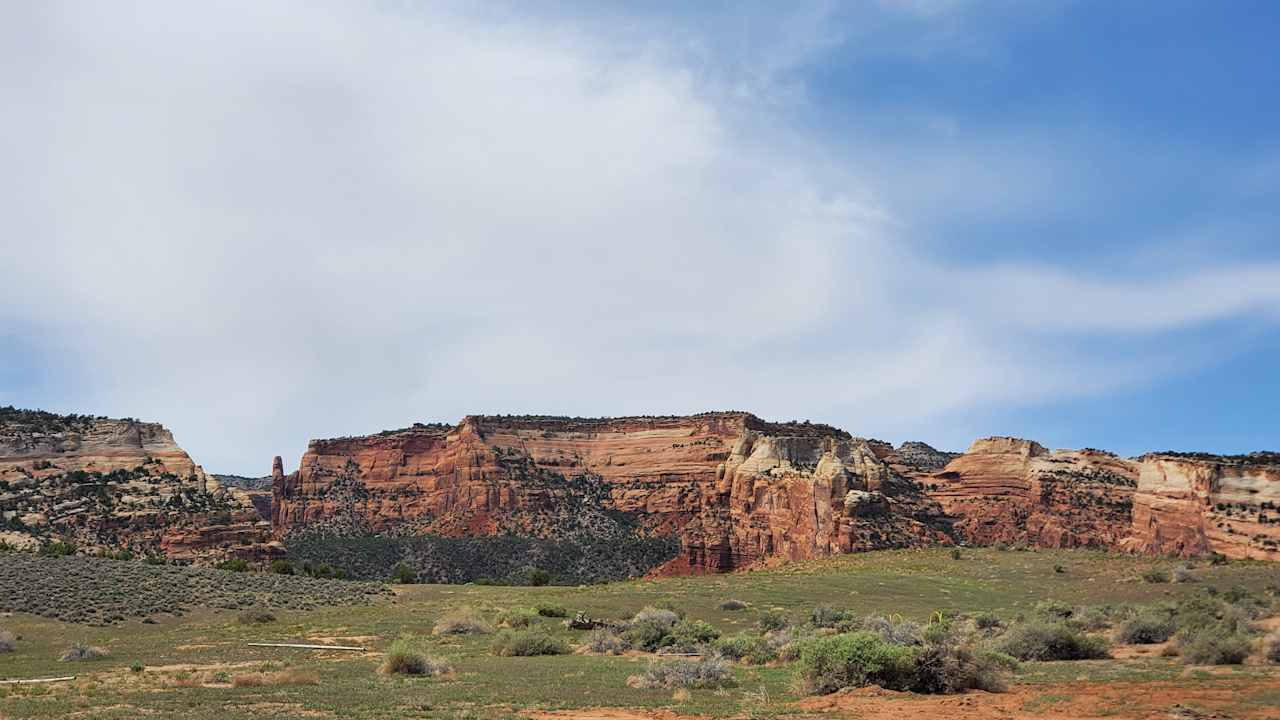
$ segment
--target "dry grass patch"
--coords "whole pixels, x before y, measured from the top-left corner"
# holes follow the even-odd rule
[[[237,675],[232,678],[231,683],[235,688],[254,687],[300,685],[320,685],[319,675],[315,671],[298,669],[287,669],[279,671]]]

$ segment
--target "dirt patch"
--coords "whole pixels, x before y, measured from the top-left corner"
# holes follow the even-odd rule
[[[974,692],[950,696],[923,696],[871,688],[842,691],[831,695],[803,700],[796,705],[805,711],[846,713],[861,720],[919,719],[944,717],[950,720],[1033,720],[1037,718],[1053,718],[1131,720],[1174,717],[1196,718],[1229,717],[1239,720],[1276,718],[1276,710],[1261,703],[1249,703],[1247,698],[1259,692],[1280,689],[1280,677],[1256,678],[1244,685],[1234,683],[1210,686],[1196,686],[1167,682],[1137,683],[1125,682],[1014,686],[1009,693]]]
[[[532,720],[679,720],[700,718],[701,716],[680,715],[669,710],[633,710],[614,708],[593,708],[589,709],[528,713],[528,717]]]

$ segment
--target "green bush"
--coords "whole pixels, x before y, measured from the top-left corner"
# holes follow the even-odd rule
[[[537,614],[543,617],[554,618],[565,618],[568,614],[568,610],[563,606],[553,603],[544,602],[536,604],[535,608]]]
[[[527,573],[527,581],[530,586],[547,586],[550,582],[550,574],[545,570],[534,568]]]
[[[495,639],[491,649],[493,654],[504,657],[521,656],[536,656],[568,654],[569,646],[562,640],[551,636],[542,631],[532,630],[515,631],[503,630]]]
[[[988,612],[982,612],[973,617],[974,626],[979,629],[986,630],[1000,628],[1003,624],[999,616],[994,613]]]
[[[630,678],[627,683],[640,688],[653,689],[673,689],[677,688],[706,689],[727,688],[737,686],[731,668],[725,659],[720,657],[711,657],[698,659],[682,660],[652,661],[644,674]]]
[[[1168,613],[1156,610],[1144,612],[1130,619],[1120,626],[1116,636],[1120,642],[1130,644],[1154,644],[1163,642],[1172,637],[1176,629],[1173,617]]]
[[[762,612],[757,622],[758,627],[764,631],[780,630],[788,626],[790,622],[786,614],[782,610],[770,608]]]
[[[726,611],[738,611],[746,609],[749,606],[745,602],[733,599],[729,599],[719,604],[719,609]]]
[[[266,624],[275,621],[276,617],[268,610],[261,608],[251,608],[243,611],[239,614],[237,620],[239,624],[246,625]]]
[[[722,638],[715,642],[714,647],[716,651],[723,656],[731,659],[744,661],[753,664],[763,664],[777,659],[777,653],[773,645],[760,635],[743,633],[730,637]]]
[[[1075,607],[1062,601],[1054,600],[1044,600],[1036,603],[1033,610],[1034,614],[1048,618],[1060,620],[1072,617],[1075,613]]]
[[[1142,579],[1147,582],[1157,584],[1169,583],[1172,580],[1170,572],[1166,569],[1157,567],[1149,569],[1142,574]]]
[[[272,561],[270,568],[272,573],[284,575],[294,575],[295,573],[293,566],[287,559],[279,559]]]
[[[417,574],[408,566],[403,563],[395,565],[391,575],[391,582],[395,584],[413,584],[417,583]]]
[[[700,620],[693,620],[685,619],[677,623],[671,630],[664,644],[678,647],[687,651],[694,650],[697,646],[708,644],[720,637],[720,632],[708,623]]]
[[[629,647],[651,652],[656,650],[665,644],[673,625],[668,625],[655,618],[632,622],[622,635]]]
[[[136,673],[141,673],[146,667],[139,661],[135,661],[131,663],[130,668],[131,672]]]
[[[913,685],[918,650],[914,647],[894,645],[885,642],[876,634],[869,632],[856,632],[819,639],[808,644],[801,652],[801,676],[809,692],[817,694],[827,694],[846,687],[860,687],[874,684],[888,689],[907,690]]]
[[[246,572],[249,568],[247,561],[243,559],[236,558],[222,561],[215,567],[220,570],[235,572]]]
[[[857,623],[857,615],[851,611],[838,609],[828,606],[816,606],[811,610],[809,622],[814,628],[834,628],[851,629]]]
[[[588,649],[595,653],[615,655],[623,653],[628,647],[625,640],[614,632],[605,628],[595,628],[588,637],[587,644]]]
[[[497,615],[496,622],[500,627],[515,628],[524,628],[529,626],[537,620],[539,615],[536,611],[526,608],[511,608],[502,611]]]
[[[1016,625],[1010,629],[997,645],[998,651],[1020,660],[1077,660],[1105,658],[1109,656],[1107,645],[1104,639],[1089,636],[1063,622],[1030,621]]]
[[[1242,634],[1225,634],[1222,628],[1210,627],[1180,638],[1179,652],[1186,663],[1200,665],[1228,665],[1241,664],[1250,654],[1252,643],[1250,638]]]
[[[432,635],[456,635],[487,634],[492,630],[480,614],[472,608],[462,608],[440,618],[433,627]]]
[[[433,657],[423,652],[416,641],[408,637],[402,637],[392,642],[387,651],[380,669],[385,674],[398,674],[418,676],[435,676],[447,674],[452,671],[451,665],[445,660]]]

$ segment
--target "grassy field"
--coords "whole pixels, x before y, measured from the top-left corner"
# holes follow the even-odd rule
[[[276,611],[276,622],[250,626],[239,624],[235,610],[196,609],[181,617],[161,616],[153,625],[131,620],[109,627],[87,627],[22,613],[0,617],[0,628],[20,636],[15,652],[0,653],[0,678],[24,678],[78,675],[75,682],[40,686],[0,686],[0,718],[102,718],[167,717],[231,719],[273,717],[416,718],[519,717],[530,711],[597,707],[668,708],[687,715],[767,717],[798,712],[794,666],[737,666],[737,688],[680,693],[628,687],[627,677],[643,671],[650,659],[636,655],[609,656],[494,657],[489,650],[491,635],[431,637],[432,624],[444,614],[467,606],[493,618],[498,610],[550,602],[600,618],[626,618],[647,605],[667,602],[729,634],[751,627],[765,610],[779,607],[801,621],[816,604],[915,618],[988,610],[1010,619],[1048,598],[1076,605],[1158,602],[1215,587],[1243,586],[1258,592],[1280,585],[1280,566],[1249,562],[1198,566],[1195,583],[1155,584],[1142,581],[1142,572],[1172,562],[1080,551],[1008,551],[970,548],[957,560],[945,549],[867,553],[731,575],[632,581],[581,587],[401,586],[394,597],[372,605]],[[1186,683],[1244,683],[1239,702],[1265,703],[1274,688],[1248,692],[1253,678],[1276,678],[1280,667],[1241,666],[1190,676],[1176,658],[1146,657],[1120,661],[1025,663],[1014,680],[1020,687],[1068,682],[1177,680]],[[392,678],[376,673],[385,646],[401,635],[419,635],[432,652],[451,661],[455,672],[446,678]],[[369,646],[369,652],[349,653],[245,647],[252,641],[341,643]],[[288,669],[319,683],[233,687],[235,676]],[[107,649],[107,658],[70,663],[57,660],[66,647],[78,642]],[[541,618],[537,624],[577,645],[587,633],[566,629],[558,619]],[[720,611],[719,604],[730,597],[749,604],[745,611]]]

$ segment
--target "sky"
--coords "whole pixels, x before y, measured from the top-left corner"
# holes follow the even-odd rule
[[[860,435],[962,450],[976,437],[1016,434],[1053,447],[1102,447],[1130,456],[1163,448],[1234,453],[1280,448],[1280,43],[1280,3],[911,0],[832,3],[382,2],[64,2],[0,3],[0,404],[161,421],[207,471],[263,476],[278,453],[292,469],[309,441],[491,412],[607,416],[745,409],[768,419],[826,421]]]

